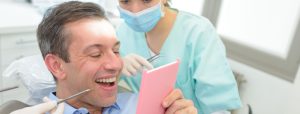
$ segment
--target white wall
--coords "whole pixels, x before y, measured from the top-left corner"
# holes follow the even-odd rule
[[[294,36],[297,26],[300,14],[300,0],[237,0],[225,0],[222,2],[222,6],[220,10],[220,14],[218,18],[217,28],[219,35],[225,36],[226,39],[239,43],[248,47],[254,48],[269,54],[271,54],[282,58],[286,58],[288,54],[290,45]]]
[[[298,74],[295,80],[295,82],[292,87],[291,90],[291,95],[290,93],[287,103],[288,101],[288,104],[285,109],[286,109],[285,112],[286,110],[286,114],[300,114],[300,70],[298,70]]]
[[[240,63],[233,60],[229,60],[233,70],[240,73],[244,75],[247,82],[243,84],[241,92],[241,98],[244,104],[249,104],[252,106],[253,114],[300,114],[300,79],[300,75],[299,68],[297,75],[297,77],[294,83],[288,82],[266,73]],[[239,114],[246,114],[247,107],[245,106],[237,112]]]
[[[192,13],[196,15],[200,15],[202,14],[204,2],[206,0],[171,0],[171,7],[175,8],[179,10],[186,11]]]

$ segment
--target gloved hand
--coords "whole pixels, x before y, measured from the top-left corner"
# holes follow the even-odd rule
[[[144,65],[145,67],[145,68],[149,70],[153,68],[152,64],[151,64],[144,58],[136,54],[131,54],[133,53],[129,54],[122,58],[124,65],[122,70],[122,74],[127,75],[125,76],[130,76],[135,75],[138,71],[143,69]]]
[[[46,97],[42,100],[44,100],[44,103],[43,103],[29,107],[23,108],[12,112],[9,114],[45,114],[46,112],[50,112],[52,114],[63,114],[64,110],[64,103],[60,103],[57,107],[57,101],[51,101]]]

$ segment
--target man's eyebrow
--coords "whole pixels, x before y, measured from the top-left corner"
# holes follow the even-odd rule
[[[100,48],[104,46],[100,44],[94,44],[92,45],[91,45],[85,48],[83,51],[86,52],[90,49],[93,48]]]
[[[114,47],[120,47],[120,41],[117,41],[114,45]]]
[[[100,48],[104,46],[100,44],[94,44],[92,45],[91,45],[85,48],[84,51],[85,52],[92,48]],[[113,47],[116,48],[116,47],[120,47],[120,41],[117,41],[114,45]]]

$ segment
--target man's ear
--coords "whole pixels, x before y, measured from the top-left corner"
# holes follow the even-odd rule
[[[66,78],[66,72],[64,71],[63,64],[64,61],[55,55],[51,54],[47,54],[45,58],[45,63],[49,71],[55,76],[57,80],[61,80]]]

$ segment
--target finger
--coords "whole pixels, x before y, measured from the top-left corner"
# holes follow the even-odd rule
[[[43,102],[51,102],[51,101],[48,97],[44,97],[43,100]],[[53,109],[54,110],[57,108],[55,107],[51,109],[50,112],[52,114],[53,111],[54,113]],[[57,105],[57,104],[56,103],[56,105]]]
[[[64,104],[64,103],[60,103],[60,104],[58,104],[58,105],[56,104],[56,107],[52,109],[50,112],[51,114],[55,114],[56,111],[58,107],[58,105]],[[58,99],[57,101],[63,100],[62,99]],[[56,102],[57,103],[57,102]]]
[[[138,58],[141,57],[137,55],[133,55],[131,59],[129,59],[130,62],[132,67],[136,69],[141,69],[142,68],[142,64],[138,61]]]
[[[130,72],[129,73],[125,67],[122,69],[122,74],[128,76],[132,76],[132,74]]]
[[[163,106],[164,108],[168,108],[172,103],[179,99],[180,99],[184,98],[182,93],[181,90],[177,89],[174,89],[163,101]]]
[[[127,65],[129,66],[126,66],[127,71],[132,75],[134,75],[138,72],[137,71],[132,65]]]
[[[187,107],[183,109],[176,111],[175,114],[198,114],[198,112],[196,108],[192,106],[188,107]]]
[[[178,99],[180,100],[177,100],[174,102],[167,108],[166,113],[167,114],[173,114],[178,111],[189,107],[193,107],[193,102],[190,100],[182,99]]]
[[[48,97],[44,97],[43,100],[43,102],[47,102],[51,101]]]
[[[57,107],[55,111],[52,111],[54,112],[50,114],[63,114],[64,112],[64,103],[60,103]]]
[[[141,64],[147,68],[148,70],[153,69],[153,65],[150,63],[144,58],[140,56],[136,56],[136,60]]]

